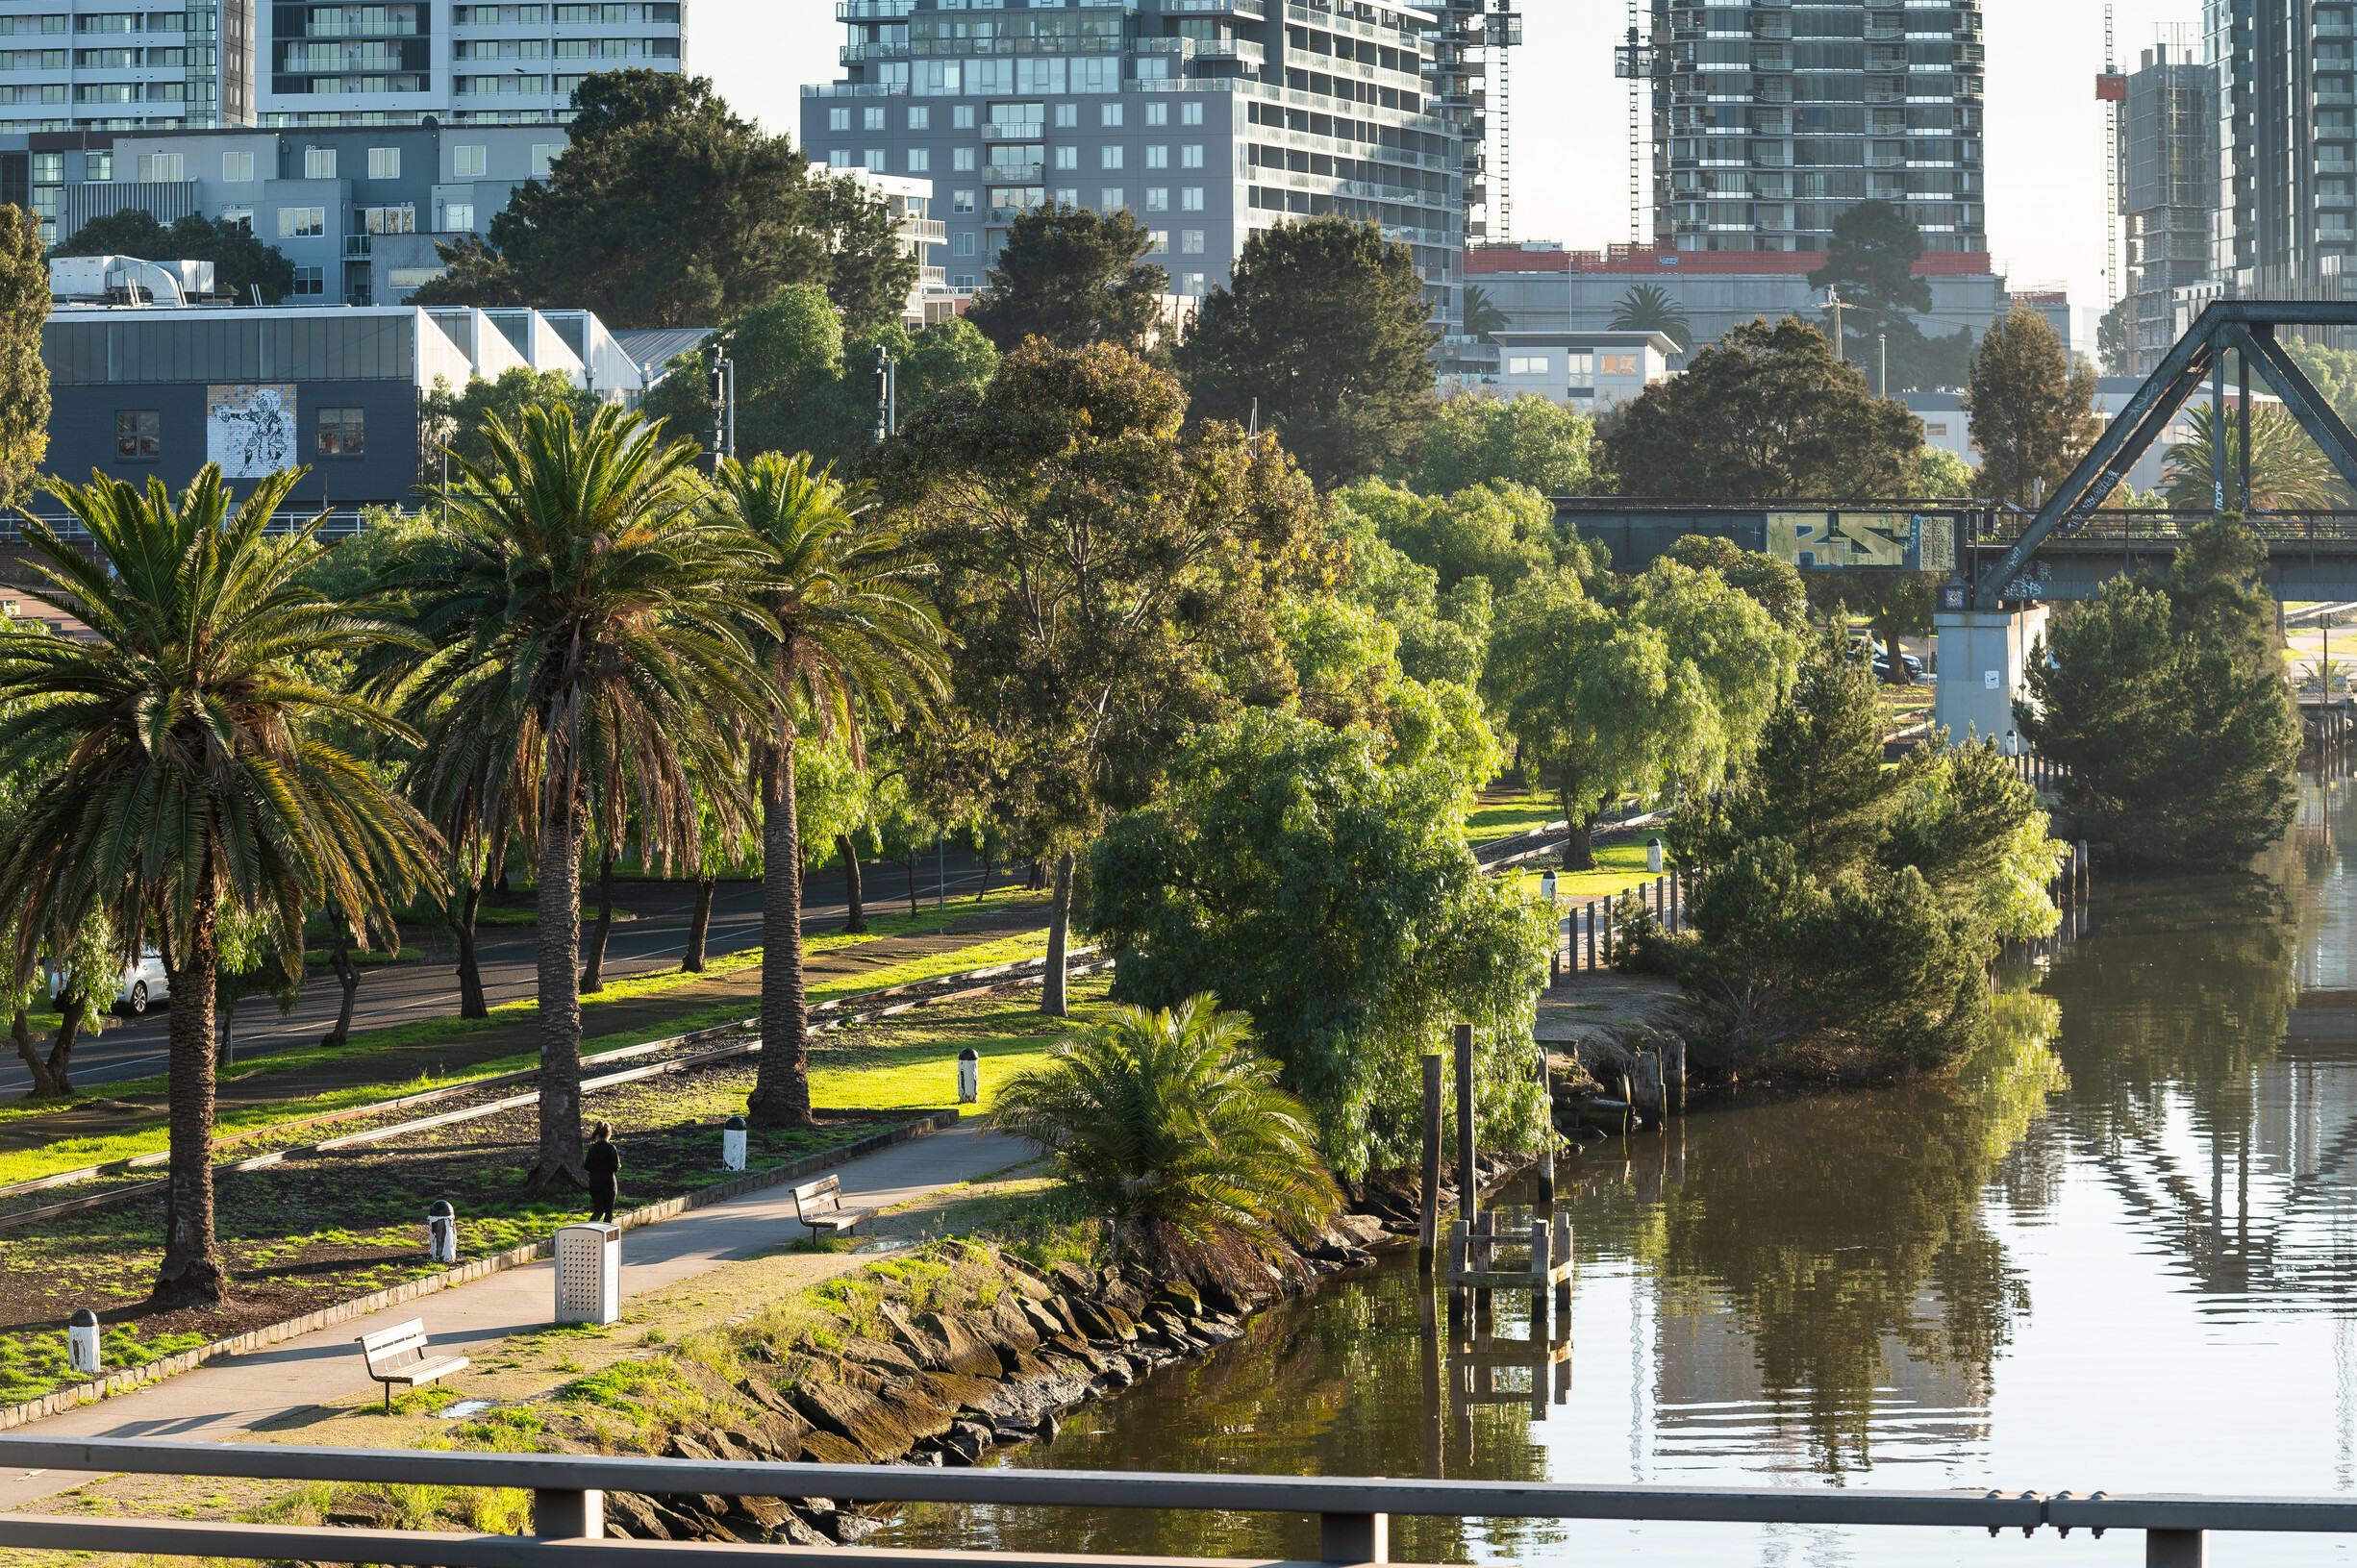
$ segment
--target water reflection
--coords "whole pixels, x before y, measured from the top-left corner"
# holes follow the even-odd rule
[[[1001,1462],[1089,1468],[1829,1485],[2330,1492],[2357,1485],[2357,927],[2342,830],[2347,784],[2312,783],[2291,838],[2244,877],[2102,882],[2075,938],[2024,957],[1996,1010],[2002,1028],[1956,1081],[1918,1088],[1741,1104],[1580,1157],[1566,1191],[1582,1269],[1568,1331],[1501,1291],[1493,1318],[1456,1331],[1409,1265],[1393,1264],[1262,1317],[1241,1343],[1080,1415],[1048,1450],[1003,1455]],[[1393,1555],[1401,1559],[1985,1563],[1993,1547],[1980,1535],[1397,1520]],[[1236,1556],[1310,1555],[1316,1532],[1301,1519],[942,1508],[913,1510],[881,1544]],[[2225,1536],[2212,1543],[2214,1563],[2339,1561],[2348,1542]],[[2006,1554],[2100,1563],[2139,1560],[2138,1536],[2008,1541]]]

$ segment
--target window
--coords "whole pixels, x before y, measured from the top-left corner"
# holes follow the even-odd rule
[[[1181,206],[1184,211],[1197,212],[1205,210],[1205,187],[1183,187],[1181,191]]]
[[[473,203],[448,203],[443,208],[442,233],[461,233],[471,232],[475,225],[475,208]]]
[[[1593,379],[1593,355],[1592,351],[1574,350],[1567,353],[1567,378],[1571,385],[1582,385],[1592,383]]]
[[[1149,253],[1158,254],[1166,253],[1168,249],[1168,238],[1166,231],[1148,230]]]
[[[973,130],[976,125],[976,107],[969,104],[953,105],[952,113],[952,128],[959,130]]]
[[[93,151],[86,154],[86,178],[90,181],[113,181],[113,155],[111,151]]]
[[[845,148],[836,148],[829,151],[827,159],[829,165],[836,168],[848,168],[855,165],[856,160],[854,152]]]
[[[320,236],[325,234],[324,208],[311,207],[307,208],[280,208],[279,212],[279,235],[283,237],[302,237]]]
[[[1182,252],[1188,254],[1202,254],[1205,250],[1206,232],[1198,230],[1182,231]]]
[[[353,233],[374,235],[396,235],[415,233],[414,205],[355,209]]]
[[[1550,357],[1543,355],[1534,356],[1509,356],[1507,361],[1507,374],[1514,376],[1546,376],[1550,370]]]
[[[970,213],[975,211],[977,191],[970,189],[959,189],[952,192],[952,212],[959,213]]]
[[[338,177],[337,150],[333,148],[310,147],[305,150],[305,178],[313,180],[334,179]]]
[[[865,151],[864,165],[867,170],[880,174],[887,171],[887,150],[879,148],[871,148]]]
[[[458,145],[453,148],[453,176],[460,179],[486,177],[488,173],[488,147],[481,145]]]
[[[930,107],[913,107],[908,110],[907,117],[908,129],[915,131],[930,130]]]
[[[970,232],[961,232],[954,236],[953,254],[960,257],[970,257],[976,254],[976,236]]]
[[[294,279],[292,291],[296,295],[323,295],[325,267],[318,265],[298,265],[293,268]]]
[[[954,171],[973,171],[977,165],[977,149],[970,147],[960,147],[952,150]]]
[[[1078,165],[1078,149],[1074,147],[1061,147],[1055,149],[1053,166],[1058,169],[1076,169]]]
[[[223,154],[222,180],[226,183],[251,183],[254,179],[254,154],[249,152]]]
[[[1079,190],[1074,187],[1060,187],[1055,190],[1053,199],[1057,205],[1074,208],[1079,208]]]
[[[1202,102],[1187,102],[1181,105],[1181,125],[1192,126],[1204,124],[1204,114]]]
[[[1144,207],[1147,212],[1163,212],[1168,209],[1168,187],[1146,187],[1144,202]]]
[[[370,147],[368,151],[368,179],[373,180],[398,179],[400,175],[401,150],[397,147]]]
[[[1060,128],[1076,128],[1078,121],[1078,105],[1066,103],[1054,106],[1054,125]]]
[[[912,175],[930,172],[930,152],[926,149],[910,149],[907,154],[907,169]]]
[[[1101,105],[1101,126],[1108,128],[1120,128],[1123,124],[1124,106],[1117,103]]]
[[[360,457],[364,451],[364,410],[357,407],[331,407],[318,410],[316,451],[319,458]]]
[[[1933,422],[1927,421],[1923,424],[1926,436],[1945,436],[1947,433],[1947,425],[1943,422]]]
[[[850,129],[850,110],[846,108],[835,108],[829,110],[829,130],[834,131],[846,131]]]
[[[1599,374],[1609,376],[1636,376],[1641,374],[1641,356],[1634,354],[1605,354],[1600,356]]]
[[[1202,144],[1189,144],[1181,147],[1181,166],[1187,168],[1201,168],[1205,166],[1204,158],[1204,148]]]
[[[220,220],[237,226],[248,233],[252,233],[253,223],[253,210],[249,207],[226,207],[220,210],[218,216]]]
[[[868,108],[863,111],[863,129],[876,131],[885,130],[887,111],[882,108]]]
[[[138,160],[138,179],[142,183],[181,183],[185,178],[183,154],[158,154],[154,155],[140,155]]]
[[[1160,169],[1168,167],[1167,156],[1168,148],[1164,145],[1152,145],[1144,148],[1145,165],[1148,169]]]
[[[1110,212],[1117,211],[1124,206],[1124,194],[1121,187],[1102,187],[1100,191],[1100,206],[1103,211]]]
[[[160,459],[160,416],[157,410],[119,410],[116,413],[118,460],[156,460]]]
[[[1168,105],[1161,103],[1152,103],[1144,107],[1144,124],[1149,127],[1157,127],[1166,126],[1168,122]]]
[[[531,174],[537,177],[546,177],[550,173],[553,161],[562,150],[553,144],[533,144],[531,151]]]
[[[1117,146],[1109,146],[1101,149],[1101,169],[1116,170],[1123,168],[1125,148]]]
[[[1207,275],[1199,272],[1183,274],[1180,291],[1183,295],[1201,296],[1207,292]]]

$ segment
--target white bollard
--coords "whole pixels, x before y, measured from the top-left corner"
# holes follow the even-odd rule
[[[73,1372],[84,1377],[96,1378],[101,1369],[100,1327],[95,1315],[88,1307],[75,1309],[69,1321],[68,1333],[69,1363]]]
[[[733,1115],[724,1126],[722,1143],[722,1168],[737,1171],[745,1170],[747,1161],[747,1138],[746,1124],[742,1115]]]
[[[460,1259],[454,1207],[445,1200],[437,1200],[428,1209],[427,1223],[430,1261],[445,1264],[454,1264]]]
[[[958,1091],[960,1104],[976,1104],[979,1100],[979,1056],[975,1049],[969,1046],[962,1050],[958,1058]]]

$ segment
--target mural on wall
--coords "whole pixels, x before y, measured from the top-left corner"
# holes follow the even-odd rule
[[[207,460],[219,464],[226,478],[258,478],[297,466],[299,450],[296,389],[292,384],[215,386],[208,386]]]

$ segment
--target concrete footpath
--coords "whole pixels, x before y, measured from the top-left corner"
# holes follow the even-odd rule
[[[27,1434],[227,1441],[288,1415],[336,1400],[380,1391],[368,1379],[355,1341],[363,1334],[421,1316],[431,1335],[432,1353],[474,1356],[493,1342],[550,1323],[554,1303],[554,1262],[544,1258],[249,1354],[213,1361],[191,1372],[49,1417],[18,1431]],[[624,1301],[807,1235],[795,1220],[790,1184],[782,1184],[624,1232],[622,1288]],[[1033,1157],[1028,1147],[966,1122],[838,1166],[845,1207],[889,1208],[1013,1166]],[[14,1509],[93,1479],[85,1473],[38,1471],[0,1473],[0,1509]]]

